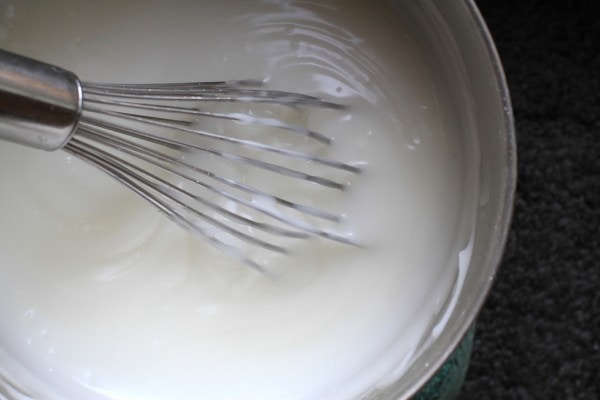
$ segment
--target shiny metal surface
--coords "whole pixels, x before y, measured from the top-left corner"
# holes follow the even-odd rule
[[[8,52],[0,50],[0,138],[6,140],[44,150],[56,150],[65,145],[75,130],[81,113],[82,101],[82,94],[80,82],[74,74],[61,68],[40,62]]]
[[[413,30],[429,53],[431,65],[438,66],[436,72],[454,99],[457,115],[466,128],[472,130],[478,143],[480,156],[479,173],[479,197],[471,261],[455,305],[443,330],[418,352],[409,370],[395,383],[372,394],[368,399],[387,400],[408,399],[415,395],[434,375],[458,345],[473,324],[491,286],[501,259],[510,224],[517,179],[515,130],[509,93],[501,63],[492,39],[474,1],[470,0],[458,1],[436,0],[408,1],[389,1],[413,26]],[[441,392],[438,399],[449,399]]]

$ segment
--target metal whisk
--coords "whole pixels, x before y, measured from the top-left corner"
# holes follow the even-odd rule
[[[262,268],[250,255],[252,246],[282,253],[287,251],[284,239],[301,239],[316,235],[344,243],[353,243],[350,239],[323,226],[323,221],[338,221],[340,217],[334,213],[286,199],[224,173],[230,163],[242,171],[253,169],[325,188],[336,190],[344,190],[344,174],[356,174],[360,170],[355,166],[317,155],[330,142],[328,138],[299,124],[286,122],[267,114],[258,117],[253,109],[237,110],[252,105],[301,108],[309,107],[339,109],[339,105],[306,95],[262,89],[258,80],[161,84],[104,84],[81,82],[73,72],[0,50],[0,138],[43,150],[63,150],[95,166],[125,185],[185,229],[207,240],[220,249],[257,269]],[[283,135],[296,136],[273,143],[272,135],[260,141],[260,134],[249,128],[257,126],[265,130],[278,130]],[[237,124],[237,134],[229,134],[226,124]],[[252,132],[247,136],[243,133],[247,126]],[[233,110],[223,112],[224,103]],[[293,143],[297,143],[306,150],[298,150]],[[260,171],[257,180],[265,179]]]

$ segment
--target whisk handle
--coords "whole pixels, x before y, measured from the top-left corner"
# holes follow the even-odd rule
[[[17,143],[44,150],[56,150],[66,144],[76,128],[82,110],[82,92],[81,85],[75,74],[64,69],[5,51],[0,50],[0,139]]]

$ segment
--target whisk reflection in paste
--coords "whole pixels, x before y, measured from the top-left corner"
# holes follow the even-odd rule
[[[304,127],[274,118],[233,111],[225,112],[198,108],[198,104],[213,104],[226,103],[338,109],[343,107],[308,95],[262,89],[261,82],[253,80],[162,84],[104,84],[81,82],[73,72],[0,50],[0,138],[44,150],[63,150],[95,166],[125,185],[154,206],[183,228],[207,240],[221,250],[260,270],[260,265],[248,255],[243,243],[286,254],[287,249],[279,238],[301,239],[316,235],[339,242],[353,244],[349,238],[318,226],[311,220],[339,221],[338,215],[312,206],[291,201],[217,172],[205,160],[221,159],[225,162],[266,171],[334,190],[344,190],[345,182],[327,177],[360,172],[356,166],[315,155],[313,151],[299,151],[288,145],[278,145],[243,136],[205,129],[196,120],[205,118],[276,130],[327,146],[331,139]],[[287,164],[311,166],[309,173]]]

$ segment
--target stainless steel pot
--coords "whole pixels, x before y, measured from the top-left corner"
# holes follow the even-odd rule
[[[452,304],[448,306],[444,328],[421,346],[409,368],[396,382],[368,394],[367,400],[390,400],[407,399],[418,393],[451,355],[473,324],[489,290],[501,258],[510,222],[516,179],[516,150],[511,106],[503,71],[491,38],[474,2],[470,0],[388,0],[391,6],[407,21],[429,57],[429,63],[444,95],[452,100],[452,114],[458,127],[477,143],[479,156],[479,189],[474,236],[470,246],[471,257],[470,264],[461,280]],[[2,379],[2,365],[0,365],[0,398],[26,398],[19,393],[18,383]],[[447,394],[439,393],[438,399],[444,399]]]
[[[454,99],[454,114],[464,128],[472,130],[479,144],[480,161],[479,166],[479,195],[474,239],[472,245],[472,257],[454,307],[443,330],[427,345],[422,348],[409,369],[397,382],[382,390],[372,394],[371,399],[388,400],[407,399],[419,392],[449,358],[473,325],[489,291],[501,259],[510,223],[517,176],[516,161],[516,145],[512,111],[509,94],[501,63],[488,30],[473,0],[441,0],[393,1],[388,2],[411,23],[429,57],[438,81],[445,84],[444,90]],[[447,399],[453,394],[437,392],[436,399]]]

